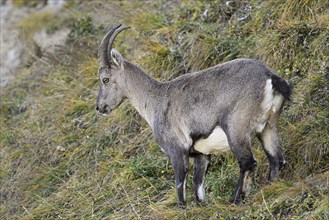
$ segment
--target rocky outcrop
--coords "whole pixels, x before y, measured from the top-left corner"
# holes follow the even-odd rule
[[[1,37],[0,46],[1,47],[0,54],[0,87],[4,87],[12,80],[16,73],[17,68],[23,65],[28,59],[29,54],[25,49],[24,41],[21,40],[20,31],[17,27],[16,24],[31,14],[40,12],[46,10],[56,14],[60,12],[67,0],[49,0],[44,4],[40,4],[33,7],[16,7],[9,1],[2,0],[0,10]],[[35,44],[43,50],[51,50],[56,45],[65,43],[65,39],[70,31],[66,29],[61,29],[49,35],[45,30],[41,30],[35,33],[32,38]]]

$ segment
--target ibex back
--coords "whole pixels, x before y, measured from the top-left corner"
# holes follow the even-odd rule
[[[168,82],[158,82],[135,65],[123,59],[120,53],[112,47],[115,37],[122,31],[128,28],[117,25],[109,30],[102,40],[99,49],[99,67],[100,88],[95,108],[101,113],[106,114],[117,108],[125,99],[129,99],[132,104],[152,128],[156,141],[164,153],[169,157],[174,170],[179,206],[186,206],[186,180],[190,155],[194,160],[194,171],[193,182],[196,200],[201,203],[205,203],[205,192],[204,187],[205,177],[211,154],[228,150],[232,151],[240,166],[240,176],[234,193],[230,202],[239,203],[248,193],[257,162],[252,154],[251,145],[251,134],[256,133],[261,142],[270,163],[269,181],[272,181],[285,163],[284,157],[279,141],[277,129],[278,119],[285,100],[289,100],[292,92],[291,88],[287,81],[275,74],[272,70],[256,60],[248,59],[238,59],[218,65],[202,71],[186,74]]]

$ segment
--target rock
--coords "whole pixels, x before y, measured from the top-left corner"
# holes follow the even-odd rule
[[[42,49],[42,51],[52,52],[58,44],[59,45],[64,45],[67,37],[70,31],[68,28],[63,29],[59,30],[58,30],[53,33],[49,34],[46,30],[42,30],[34,34],[33,39],[36,44]]]
[[[67,150],[65,148],[61,146],[57,146],[56,149],[56,150],[61,152],[65,152]]]
[[[48,0],[46,5],[40,5],[37,7],[14,7],[9,0],[1,0],[0,15],[1,34],[0,49],[0,88],[6,86],[14,77],[17,71],[15,70],[18,68],[28,60],[29,53],[25,51],[25,46],[23,41],[19,40],[20,32],[19,28],[15,28],[15,24],[31,14],[36,12],[40,12],[44,10],[50,11],[53,13],[60,13],[67,0]],[[65,43],[65,39],[69,32],[69,29],[61,29],[52,34],[47,34],[45,30],[41,30],[34,35],[33,39],[40,48],[47,51],[51,50],[56,45]]]

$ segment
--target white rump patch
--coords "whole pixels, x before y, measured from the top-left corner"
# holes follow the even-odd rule
[[[282,95],[274,95],[273,87],[271,79],[268,79],[265,86],[264,91],[264,99],[261,104],[262,112],[261,118],[259,119],[255,130],[259,133],[263,131],[265,127],[269,117],[270,113],[274,113],[278,111],[280,108],[284,99]]]
[[[256,132],[262,132],[265,127],[266,124],[269,117],[270,109],[272,108],[273,102],[273,89],[272,80],[270,79],[269,78],[266,82],[266,84],[264,90],[264,99],[261,104],[262,111],[262,115],[260,119],[259,118],[258,123],[256,127]]]
[[[199,152],[205,154],[212,154],[221,153],[226,151],[230,149],[229,146],[226,134],[225,133],[221,127],[217,126],[213,131],[207,139],[202,138],[198,140],[194,143],[194,149]]]

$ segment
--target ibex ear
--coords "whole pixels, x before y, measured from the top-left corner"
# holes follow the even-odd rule
[[[117,67],[122,69],[123,67],[123,65],[124,61],[122,56],[116,49],[112,49],[111,52],[111,60],[116,67],[117,65]]]

